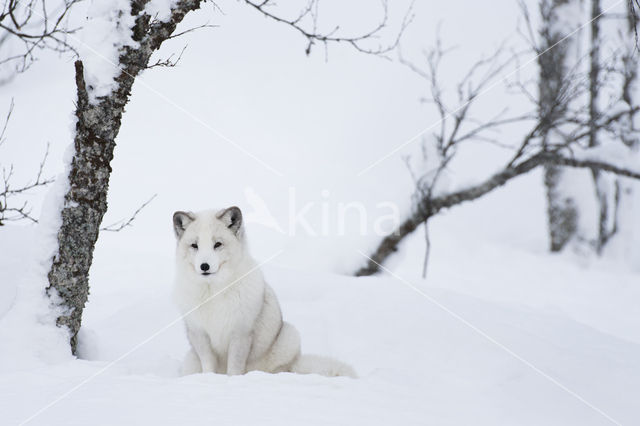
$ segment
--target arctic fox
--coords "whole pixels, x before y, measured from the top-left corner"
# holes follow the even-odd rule
[[[345,376],[356,377],[354,370],[346,364],[326,357],[310,355],[301,355],[299,333],[293,326],[283,321],[278,301],[273,289],[265,282],[262,274],[248,252],[245,236],[241,211],[237,206],[218,211],[210,210],[196,213],[179,211],[173,214],[173,223],[177,241],[174,299],[185,320],[187,336],[191,346],[183,365],[183,374],[207,372],[235,375],[257,370],[274,373],[281,372],[314,373],[330,376]]]

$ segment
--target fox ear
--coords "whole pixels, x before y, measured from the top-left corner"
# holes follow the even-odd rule
[[[218,216],[219,219],[224,222],[227,226],[234,234],[238,235],[241,228],[242,222],[242,214],[241,210],[237,207],[233,206],[221,212]]]
[[[186,228],[195,218],[193,214],[188,212],[178,211],[173,214],[173,224],[175,233],[178,240],[182,235]]]

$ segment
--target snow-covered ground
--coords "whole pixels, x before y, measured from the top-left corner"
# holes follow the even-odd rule
[[[364,279],[347,276],[372,248],[372,220],[388,212],[378,204],[391,202],[405,212],[412,185],[401,156],[419,151],[414,143],[359,177],[358,173],[437,119],[418,103],[426,84],[394,62],[357,54],[345,47],[330,46],[327,61],[321,52],[306,59],[304,40],[235,3],[229,3],[214,30],[191,33],[168,44],[163,53],[172,53],[189,43],[180,67],[145,72],[135,86],[116,146],[106,225],[126,216],[155,192],[159,195],[140,215],[132,228],[100,235],[91,272],[91,292],[80,336],[79,359],[73,358],[41,295],[47,268],[40,228],[13,224],[0,228],[0,424],[66,425],[285,424],[594,425],[640,423],[640,270],[614,259],[599,260],[577,253],[547,254],[542,176],[534,172],[473,203],[443,213],[429,222],[432,245],[427,281],[420,277],[424,247],[422,228],[406,240],[381,275]],[[249,242],[259,262],[282,253],[264,266],[265,275],[279,296],[285,318],[300,330],[304,352],[331,355],[354,365],[360,379],[254,373],[236,378],[210,374],[178,377],[178,367],[188,346],[178,314],[171,302],[174,240],[170,219],[173,211],[234,205],[244,208]],[[71,140],[69,131],[74,98],[72,63],[46,56],[31,71],[0,89],[3,98],[15,97],[16,106],[0,159],[16,162],[18,179],[28,179],[47,141],[51,142],[50,174],[62,171],[62,154]],[[467,2],[462,15],[456,2],[433,1],[416,4],[416,21],[408,32],[402,52],[407,55],[432,42],[437,21],[444,20],[443,39],[450,45],[460,45],[461,53],[446,72],[454,75],[513,32],[519,9],[513,1],[499,0],[489,9],[483,2]],[[496,151],[479,144],[462,153],[460,166],[451,171],[452,186],[476,180],[496,167]],[[357,216],[347,218],[344,234],[337,223],[339,203],[360,202],[368,211],[365,235],[360,235]],[[342,11],[356,31],[377,20],[375,10],[361,16],[363,0]],[[300,211],[306,203],[313,203],[306,218],[319,235],[312,236],[301,226],[289,228],[292,212]],[[483,97],[487,116],[504,107],[505,97],[498,93]],[[279,177],[221,137],[221,133],[283,174]],[[201,13],[186,25],[207,21]],[[35,193],[32,200],[39,207],[42,194]]]
[[[46,362],[17,367],[4,359],[0,384],[0,410],[4,424],[19,424],[47,406],[29,424],[279,424],[580,424],[636,423],[640,416],[637,400],[640,393],[640,317],[635,306],[640,294],[637,274],[618,272],[612,265],[598,264],[585,268],[567,256],[557,257],[502,243],[478,243],[454,230],[453,219],[433,230],[435,245],[428,284],[418,279],[421,236],[417,235],[405,245],[405,252],[418,254],[394,260],[393,274],[370,278],[353,278],[312,271],[298,271],[266,264],[265,275],[280,297],[285,317],[301,330],[304,352],[328,354],[352,363],[360,375],[359,379],[256,373],[237,378],[208,374],[178,378],[177,369],[188,344],[169,297],[172,267],[172,247],[154,249],[119,242],[125,234],[107,237],[101,249],[111,251],[112,264],[97,264],[92,276],[92,294],[86,312],[79,360],[68,357],[51,361],[47,354],[39,354]],[[1,229],[2,253],[16,253],[14,261],[3,260],[3,271],[18,275],[23,259],[17,250],[30,242],[24,229]],[[42,341],[29,342],[40,351],[47,351]],[[11,289],[3,285],[3,300]]]

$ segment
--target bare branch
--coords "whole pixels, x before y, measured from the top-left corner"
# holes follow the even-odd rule
[[[401,37],[413,18],[413,4],[408,9],[404,17],[399,32],[391,43],[374,48],[364,47],[368,41],[378,38],[383,29],[388,26],[388,8],[386,0],[382,0],[383,18],[374,28],[358,36],[344,36],[338,34],[341,27],[337,26],[327,32],[321,32],[317,30],[318,8],[319,0],[310,0],[300,13],[294,18],[285,18],[272,11],[267,7],[275,5],[268,0],[255,1],[249,0],[243,0],[246,4],[254,8],[268,18],[292,27],[306,38],[308,43],[305,53],[309,55],[314,44],[319,43],[326,45],[330,43],[337,43],[348,44],[358,51],[369,54],[382,55],[391,51],[397,47]],[[307,28],[302,24],[308,16],[312,22],[311,28]]]
[[[123,219],[112,224],[108,226],[100,228],[100,231],[118,232],[132,225],[136,218],[139,213],[157,197],[157,194],[154,194],[150,199],[145,202],[127,219]]]
[[[14,107],[14,101],[12,97],[10,104],[2,129],[2,131],[0,131],[0,146],[4,145],[5,140],[5,136],[6,130],[12,114]]]
[[[67,20],[68,14],[73,7],[82,0],[63,0],[54,8],[50,8],[45,0],[33,0],[27,1],[7,0],[3,6],[0,16],[0,50],[7,53],[0,55],[0,65],[12,65],[17,73],[25,71],[36,59],[33,52],[42,49],[47,49],[58,52],[72,52],[77,53],[72,45],[67,42],[67,35],[75,32],[80,28],[69,28]]]
[[[177,38],[183,35],[200,29],[209,28],[216,28],[220,27],[218,25],[214,25],[207,23],[208,24],[204,24],[196,26],[180,32],[173,34],[166,39],[172,39]]]
[[[53,178],[44,178],[43,173],[49,152],[49,143],[39,166],[35,179],[22,185],[16,187],[12,186],[12,180],[14,173],[14,167],[12,163],[8,168],[3,167],[2,172],[2,186],[0,189],[0,226],[4,226],[5,222],[13,221],[26,220],[37,223],[37,219],[32,215],[30,204],[26,201],[18,201],[18,205],[16,205],[16,197],[23,195],[33,189],[46,186],[53,182]],[[7,125],[5,122],[4,126],[5,130]]]
[[[187,47],[186,44],[178,55],[176,59],[173,59],[176,54],[172,54],[168,57],[164,59],[159,59],[154,63],[146,66],[146,69],[151,69],[157,67],[175,67],[181,59],[183,54]]]

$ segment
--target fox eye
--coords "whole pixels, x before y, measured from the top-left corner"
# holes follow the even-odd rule
[[[198,247],[197,243],[193,243],[192,245],[191,243],[191,247],[195,249],[198,249]]]
[[[220,242],[216,242],[214,245],[214,249],[218,248],[222,246],[222,243]]]

